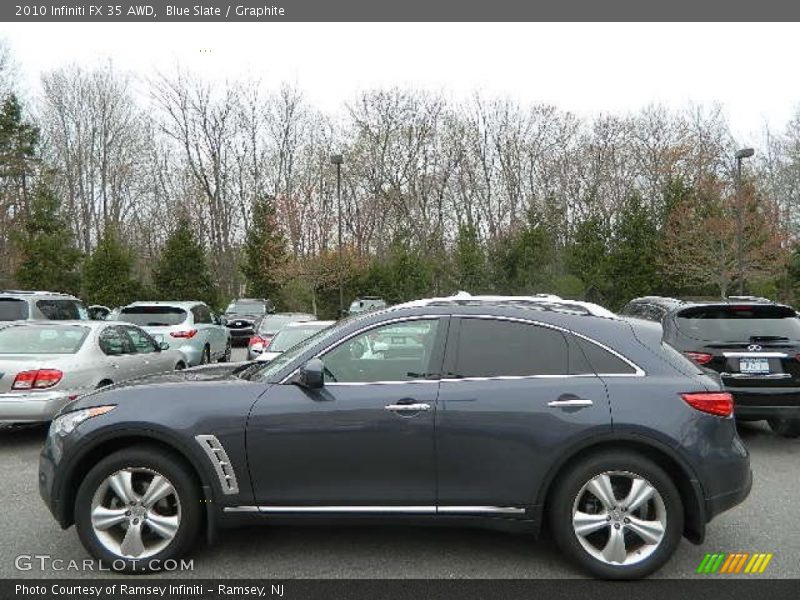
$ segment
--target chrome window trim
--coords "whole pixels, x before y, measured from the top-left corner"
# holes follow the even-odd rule
[[[449,314],[438,314],[436,315],[430,315],[399,317],[364,326],[341,339],[334,344],[323,349],[316,353],[312,358],[319,358],[324,354],[329,352],[356,336],[366,331],[394,323],[450,318]],[[327,383],[324,385],[368,385],[398,383],[435,382],[439,380],[427,379],[417,379],[415,380],[403,380],[396,382],[389,381],[377,382],[335,382]],[[296,375],[301,367],[299,366],[278,383],[283,384]]]
[[[318,506],[298,505],[267,505],[251,506],[229,506],[224,508],[222,512],[231,513],[299,514],[409,514],[432,515],[440,514],[449,515],[470,515],[493,514],[524,515],[526,511],[525,507],[503,506],[468,506],[406,505],[333,505]]]
[[[723,356],[726,358],[788,358],[788,354],[780,352],[749,352],[744,351],[740,352],[723,352]]]
[[[634,373],[545,374],[535,375],[450,378],[403,380],[397,381],[362,382],[331,382],[324,385],[341,386],[352,386],[447,382],[532,379],[539,378],[551,378],[610,377],[644,377],[647,373],[634,362],[610,347],[588,336],[563,327],[526,318],[486,314],[449,313],[451,314],[431,314],[400,317],[372,324],[361,328],[343,338],[334,344],[316,353],[312,358],[318,358],[361,333],[386,325],[402,322],[448,318],[475,318],[487,320],[495,320],[515,322],[547,328],[578,337],[597,346],[621,360],[634,369]],[[284,384],[299,372],[299,366],[278,383]]]
[[[623,355],[604,344],[588,336],[560,326],[524,318],[493,315],[457,314],[452,314],[452,317],[463,318],[475,318],[518,322],[548,328],[566,334],[573,335],[593,344],[610,353],[624,362],[634,369],[635,373],[606,373],[588,374],[540,375],[518,376],[500,376],[476,378],[455,378],[456,381],[475,379],[496,379],[513,378],[517,379],[538,378],[560,378],[583,377],[638,377],[645,376],[645,371],[635,363]]]

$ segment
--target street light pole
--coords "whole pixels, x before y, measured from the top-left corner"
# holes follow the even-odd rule
[[[754,149],[750,148],[742,148],[735,153],[736,163],[735,196],[737,200],[736,213],[736,265],[739,295],[744,295],[744,278],[743,257],[744,251],[743,212],[741,204],[742,161],[746,158],[751,158],[754,154]]]
[[[338,231],[337,240],[338,273],[339,293],[339,316],[341,317],[344,313],[343,283],[341,270],[342,266],[342,234],[341,189],[341,167],[343,163],[343,155],[339,154],[333,154],[330,158],[332,164],[336,165],[337,181],[336,180],[337,198],[337,227]]]

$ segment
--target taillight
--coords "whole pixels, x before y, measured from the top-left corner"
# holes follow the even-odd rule
[[[703,365],[709,363],[713,359],[713,355],[708,353],[688,351],[684,354],[694,362],[699,365]]]
[[[272,336],[252,336],[249,341],[249,346],[253,349],[266,349],[271,342]]]
[[[731,394],[726,392],[698,392],[694,393],[682,393],[681,396],[686,403],[699,411],[718,416],[726,417],[732,415],[734,407],[733,398]]]
[[[18,373],[12,385],[12,390],[46,389],[54,386],[60,382],[63,377],[63,373],[59,370],[51,369],[42,369],[38,370],[25,371]]]
[[[189,329],[191,330],[177,331],[170,332],[170,336],[175,338],[188,339],[192,338],[199,332],[195,329]]]

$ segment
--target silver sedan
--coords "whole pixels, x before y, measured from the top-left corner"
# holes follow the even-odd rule
[[[186,357],[178,349],[170,349],[166,343],[158,343],[142,329],[128,323],[103,321],[43,322],[14,322],[0,330],[0,424],[48,422],[67,404],[81,395],[105,386],[151,374],[185,368],[187,364]]]

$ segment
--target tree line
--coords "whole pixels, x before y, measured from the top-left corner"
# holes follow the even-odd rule
[[[765,131],[738,180],[734,155],[738,146],[720,107],[690,106],[676,111],[654,105],[629,114],[582,118],[556,107],[475,96],[460,103],[435,94],[400,88],[362,92],[335,114],[325,114],[308,103],[299,89],[284,85],[273,89],[259,81],[212,84],[184,71],[138,80],[107,65],[89,70],[76,65],[43,74],[40,94],[23,101],[16,90],[7,50],[0,55],[0,288],[44,288],[78,293],[88,302],[115,306],[140,298],[199,298],[218,306],[241,294],[270,297],[285,309],[316,310],[322,317],[337,314],[339,285],[347,298],[377,294],[392,302],[464,289],[476,293],[552,293],[593,300],[614,308],[642,294],[723,295],[741,291],[795,302],[800,292],[800,255],[796,247],[800,185],[800,115],[782,132]],[[337,246],[339,208],[332,154],[343,154],[341,198],[342,247]]]

